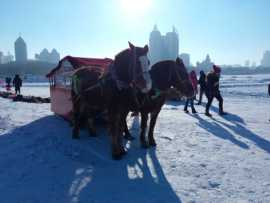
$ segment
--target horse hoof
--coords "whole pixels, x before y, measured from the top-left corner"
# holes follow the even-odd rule
[[[155,147],[157,146],[156,142],[154,141],[156,140],[149,140],[149,145]]]
[[[124,137],[126,140],[130,140],[130,141],[135,139],[135,137],[133,137],[133,136],[129,134],[130,135],[124,135]]]
[[[121,160],[122,158],[122,154],[113,154],[112,157],[113,160]]]
[[[96,137],[99,136],[95,133],[91,133],[90,132],[89,137]]]
[[[80,137],[78,136],[73,135],[72,138],[73,139],[80,139]]]
[[[121,151],[121,155],[126,155],[127,153],[128,152],[124,149],[122,150]]]
[[[149,148],[149,146],[146,142],[142,142],[141,145],[141,147],[145,149]]]

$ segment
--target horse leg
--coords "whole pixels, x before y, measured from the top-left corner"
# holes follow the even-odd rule
[[[119,131],[119,115],[113,115],[109,116],[111,117],[109,121],[111,126],[110,129],[111,133],[111,137],[112,141],[111,140],[112,154],[112,158],[115,160],[120,160],[122,156],[121,149],[119,145],[119,139],[118,141]]]
[[[79,139],[80,118],[80,114],[79,109],[75,108],[73,108],[73,125],[72,138],[75,139]]]
[[[154,130],[157,118],[161,109],[157,110],[159,111],[153,112],[151,113],[151,117],[149,130],[148,137],[149,145],[152,146],[156,146],[156,144],[153,133],[154,133]]]
[[[127,123],[126,119],[129,111],[125,111],[121,113],[120,120],[119,131],[119,135],[118,140],[122,155],[125,155],[127,153],[123,145],[123,136],[122,136],[125,131],[128,131]],[[131,134],[130,137],[132,137]]]
[[[125,155],[127,153],[123,145],[123,136],[122,136],[124,131],[125,131],[127,127],[126,124],[127,126],[126,121],[126,116],[122,116],[120,121],[118,138],[118,142],[121,152],[122,155]]]
[[[148,148],[148,145],[145,139],[145,134],[147,126],[148,116],[148,114],[144,112],[141,112],[141,132],[140,137],[141,147],[144,148]]]
[[[91,117],[87,119],[87,123],[88,127],[89,136],[94,137],[98,136],[97,135],[96,130],[94,123],[94,119],[95,118]]]
[[[127,124],[127,123],[125,118],[124,127],[124,138],[128,140],[134,140],[135,138],[130,134]]]

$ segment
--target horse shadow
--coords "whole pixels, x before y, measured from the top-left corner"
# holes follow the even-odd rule
[[[0,174],[2,197],[6,202],[15,202],[19,200],[23,202],[60,202],[150,202],[167,202],[178,203],[182,201],[175,193],[163,172],[162,167],[159,161],[154,148],[147,150],[140,149],[137,139],[132,142],[127,142],[128,154],[120,161],[114,161],[111,159],[110,146],[110,138],[104,128],[98,126],[97,131],[100,136],[93,138],[89,138],[85,130],[82,131],[80,140],[73,140],[71,134],[71,129],[67,122],[56,116],[47,116],[26,125],[17,128],[7,133],[0,136],[0,154],[3,158],[1,162]],[[134,133],[139,125],[138,120],[134,119]]]

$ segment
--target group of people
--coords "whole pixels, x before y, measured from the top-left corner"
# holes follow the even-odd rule
[[[202,98],[204,94],[207,98],[207,102],[205,110],[205,115],[210,117],[212,116],[209,111],[209,110],[214,98],[218,99],[219,105],[219,113],[220,115],[224,115],[226,114],[223,109],[223,99],[220,93],[219,86],[219,82],[220,78],[221,68],[213,64],[213,68],[207,75],[203,72],[205,71],[200,71],[200,76],[198,81],[197,78],[196,73],[193,69],[189,74],[189,77],[192,84],[194,90],[196,94],[198,93],[198,89],[197,87],[199,83],[200,89],[198,103],[196,104],[200,105],[202,101]],[[195,108],[194,105],[194,100],[196,99],[196,95],[192,98],[187,99],[184,108],[184,112],[189,113],[188,109],[189,103],[193,114],[194,113],[197,113]]]
[[[22,84],[22,80],[18,74],[16,74],[13,80],[13,82],[12,79],[10,77],[6,77],[5,79],[6,85],[6,90],[9,91],[11,90],[11,81],[12,81],[13,85],[15,88],[15,94],[18,95],[16,94],[21,94],[20,87],[21,89]]]

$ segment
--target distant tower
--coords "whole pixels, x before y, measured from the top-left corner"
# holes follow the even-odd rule
[[[22,38],[21,36],[15,41],[14,46],[15,44],[15,56],[16,62],[26,62],[27,60],[27,46],[25,42]]]
[[[168,32],[166,35],[166,43],[168,59],[173,60],[174,60],[178,57],[179,51],[179,42],[178,35],[176,31],[175,27],[173,27],[173,31],[172,32]]]
[[[153,30],[150,34],[149,42],[150,52],[149,50],[150,60],[152,65],[159,61],[162,55],[161,51],[163,46],[163,42],[161,34],[157,27],[157,25],[155,25]]]
[[[245,67],[250,67],[250,61],[248,60],[246,60],[244,64]]]
[[[266,67],[270,67],[270,50],[266,50],[264,53],[263,57],[261,61],[261,66]]]
[[[206,55],[205,63],[210,64],[211,62],[211,60],[209,54]]]
[[[165,60],[174,60],[178,57],[179,49],[179,44],[178,33],[177,33],[175,28],[173,26],[173,30],[172,32],[168,32],[165,36],[161,34],[157,27],[157,25],[155,25],[153,30],[150,34],[149,43],[150,49],[149,53],[150,59],[152,65],[160,61]]]
[[[51,60],[49,60],[53,63],[58,63],[60,60],[60,55],[57,51],[56,49],[52,49],[51,54]]]
[[[183,53],[178,56],[183,60],[184,65],[188,68],[189,66],[190,68],[190,55],[187,53]]]
[[[47,50],[49,49],[44,48],[40,53],[41,54],[35,54],[36,61],[37,60],[45,62],[52,63],[57,64],[60,60],[60,55],[57,51],[56,49],[52,49],[51,53]]]

